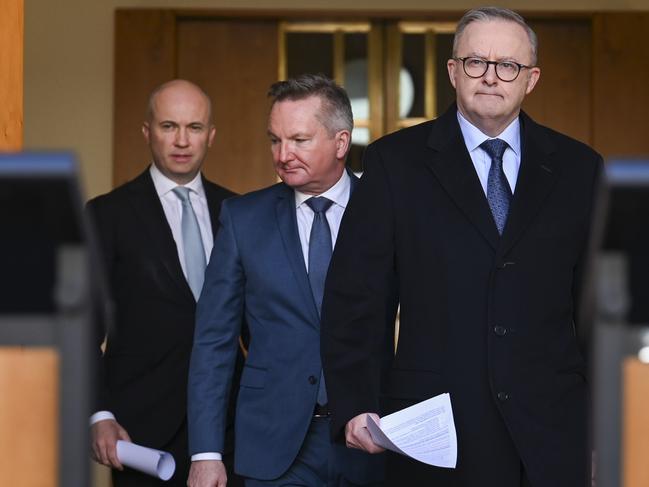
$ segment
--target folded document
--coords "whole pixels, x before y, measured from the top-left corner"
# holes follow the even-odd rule
[[[367,426],[373,441],[384,448],[404,455],[430,465],[449,468],[455,468],[457,463],[457,439],[449,393],[444,393],[381,418],[379,425],[368,415]]]

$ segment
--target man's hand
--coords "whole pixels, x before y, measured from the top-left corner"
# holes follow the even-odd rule
[[[351,419],[347,424],[345,429],[346,441],[347,447],[359,449],[374,454],[383,452],[385,449],[379,446],[372,441],[370,434],[367,428],[367,415],[370,415],[379,425],[380,419],[376,413],[363,413]]]
[[[91,426],[91,439],[92,455],[93,459],[99,463],[120,470],[124,469],[117,456],[116,445],[117,440],[131,441],[127,431],[113,419],[107,419],[99,421]]]
[[[197,461],[192,461],[189,476],[187,483],[187,487],[226,487],[227,481],[227,476],[225,467],[222,461],[216,460],[201,460]]]

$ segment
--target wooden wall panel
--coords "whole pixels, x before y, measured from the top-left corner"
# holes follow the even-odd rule
[[[54,487],[58,485],[58,428],[59,422],[58,395],[59,359],[56,350],[43,348],[0,347],[0,485],[16,487]]]
[[[623,436],[622,447],[623,487],[645,487],[649,485],[649,462],[647,462],[647,452],[649,452],[649,416],[646,412],[649,408],[649,365],[641,362],[635,358],[627,358],[623,364]]]
[[[646,32],[649,32],[649,12],[635,12],[633,13],[608,13],[595,15],[593,23],[593,99],[594,147],[605,156],[649,156],[649,44],[646,40]]]
[[[152,90],[159,85],[175,77],[175,16],[171,11],[151,10],[117,10],[115,21],[115,57],[113,151],[113,185],[117,186],[137,176],[150,162],[150,153],[141,132],[141,126],[145,119],[146,103]]]
[[[204,170],[208,176],[240,192],[257,188],[274,182],[265,133],[268,104],[265,95],[268,85],[277,78],[277,45],[276,20],[272,16],[228,18],[209,15],[205,12],[183,17],[170,10],[118,10],[116,18],[114,152],[114,185],[120,184],[138,174],[149,163],[149,154],[140,132],[147,95],[156,85],[175,76],[186,77],[200,83],[213,98],[217,136]],[[534,92],[526,98],[523,108],[539,122],[588,143],[605,156],[647,156],[649,152],[649,92],[646,81],[649,77],[649,43],[640,41],[639,34],[649,30],[649,12],[603,13],[565,17],[536,18],[531,23],[539,35],[541,80]]]
[[[178,75],[196,82],[207,91],[213,101],[213,117],[216,129],[215,140],[204,165],[204,172],[207,177],[239,193],[255,190],[274,183],[277,179],[272,165],[267,132],[268,102],[266,94],[271,83],[278,79],[278,39],[277,22],[272,20],[221,20],[208,18],[199,20],[179,20],[177,28]]]
[[[0,150],[18,151],[22,146],[23,138],[23,65],[24,7],[23,0],[3,0],[1,5],[0,28],[0,101]]]
[[[538,122],[553,129],[571,136],[588,144],[592,144],[591,121],[591,71],[592,67],[591,48],[591,28],[589,19],[553,19],[531,21],[530,24],[539,37],[539,55],[538,64],[541,69],[541,77],[535,89],[525,100],[523,109]]]

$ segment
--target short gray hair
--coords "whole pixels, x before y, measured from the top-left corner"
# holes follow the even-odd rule
[[[465,13],[457,25],[453,45],[453,57],[457,57],[457,49],[459,41],[467,26],[473,22],[482,21],[504,20],[518,24],[526,31],[530,42],[532,54],[532,65],[536,65],[538,53],[538,39],[536,34],[526,22],[522,16],[515,12],[509,9],[500,7],[488,6],[470,10]]]
[[[329,78],[321,74],[304,74],[297,77],[274,83],[268,91],[268,97],[272,98],[272,104],[288,100],[292,101],[301,100],[314,96],[319,97],[321,101],[321,112],[316,116],[326,129],[332,134],[341,130],[347,130],[351,132],[353,128],[353,116],[349,98],[345,90]]]

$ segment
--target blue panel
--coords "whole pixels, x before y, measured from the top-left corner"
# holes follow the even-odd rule
[[[608,161],[606,165],[606,173],[608,182],[614,186],[649,186],[649,159],[617,159]]]
[[[75,177],[77,170],[77,164],[75,156],[71,153],[59,152],[29,152],[25,153],[17,153],[13,154],[9,153],[0,154],[0,177],[5,177],[9,176],[18,177],[32,177],[36,176],[45,177],[59,177],[64,176]]]

